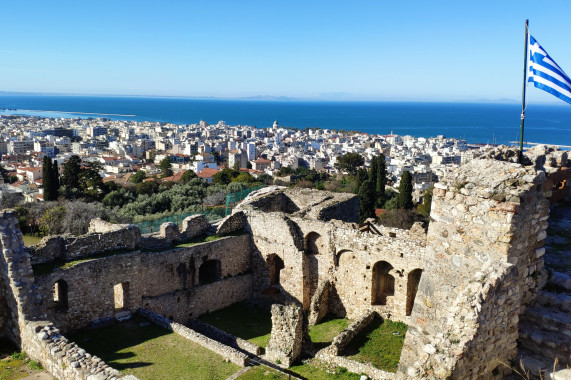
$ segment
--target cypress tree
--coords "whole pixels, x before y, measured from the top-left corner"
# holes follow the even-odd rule
[[[378,157],[376,156],[374,156],[371,161],[371,164],[369,172],[369,180],[376,184],[377,180],[378,161]]]
[[[73,155],[64,165],[64,168],[62,182],[68,189],[79,188],[80,166],[81,159],[77,155]]]
[[[359,191],[359,221],[360,223],[364,222],[367,218],[375,217],[375,196],[374,185],[372,181],[367,180],[361,184]]]
[[[54,160],[53,163],[52,167],[52,171],[53,179],[52,177],[53,186],[55,190],[56,194],[56,197],[60,186],[60,180],[58,164],[56,160]]]
[[[400,209],[412,209],[413,205],[412,198],[412,177],[409,171],[404,171],[401,177],[399,188],[399,193],[397,197],[397,207]]]
[[[42,176],[42,181],[44,200],[47,201],[52,201],[57,199],[57,191],[54,191],[53,175],[52,162],[51,158],[45,155],[43,159]]]

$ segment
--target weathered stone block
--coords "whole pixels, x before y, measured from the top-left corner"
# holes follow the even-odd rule
[[[235,233],[242,231],[246,228],[247,224],[247,219],[243,211],[238,211],[228,216],[221,221],[216,231],[217,235],[225,235]]]
[[[266,359],[270,361],[285,367],[290,367],[303,352],[309,351],[311,342],[308,333],[308,327],[305,321],[302,309],[296,306],[287,306],[275,304],[272,307],[272,328],[271,337],[266,349]]]
[[[201,214],[186,217],[183,221],[181,231],[180,231],[182,239],[188,239],[205,234],[210,227],[210,223],[205,215]]]

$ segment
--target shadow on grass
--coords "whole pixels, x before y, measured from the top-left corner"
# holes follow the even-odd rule
[[[357,335],[348,345],[344,350],[343,355],[357,361],[370,364],[382,370],[393,372],[397,369],[407,329],[406,324],[389,320],[383,320],[377,317],[371,324]]]
[[[351,356],[359,354],[361,348],[369,339],[369,335],[383,324],[383,319],[377,316],[371,323],[358,334],[355,337],[350,343],[346,346],[341,354],[344,356]]]
[[[243,339],[248,340],[261,337],[271,333],[271,312],[269,308],[262,308],[258,306],[248,304],[247,302],[239,302],[225,308],[209,313],[201,315],[198,319],[202,321]]]
[[[128,368],[137,368],[151,365],[154,363],[141,362],[121,363],[117,362],[138,356],[133,352],[119,352],[131,347],[133,347],[159,337],[170,334],[170,332],[153,324],[150,324],[145,320],[139,317],[133,316],[130,320],[115,324],[114,326],[99,329],[82,331],[71,334],[68,334],[68,338],[76,343],[92,355],[96,355],[116,369],[120,370]]]

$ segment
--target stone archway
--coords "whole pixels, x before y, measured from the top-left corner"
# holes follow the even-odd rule
[[[387,305],[387,297],[394,296],[395,288],[395,279],[389,272],[393,269],[392,265],[385,261],[379,261],[373,266],[372,281],[372,295],[371,300],[372,305]]]
[[[406,317],[411,315],[420,280],[422,272],[422,269],[415,269],[410,271],[408,275],[407,282],[407,289],[406,310]]]
[[[276,254],[271,254],[267,257],[266,261],[269,271],[269,286],[276,286],[280,285],[280,274],[281,270],[285,267],[282,259]]]

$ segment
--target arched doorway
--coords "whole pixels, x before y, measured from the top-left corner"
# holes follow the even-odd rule
[[[372,283],[372,305],[386,305],[388,296],[394,296],[395,280],[393,276],[388,273],[393,269],[392,265],[385,261],[380,261],[375,264],[373,268]]]
[[[420,280],[422,272],[422,269],[415,269],[410,271],[408,275],[407,282],[407,293],[406,312],[406,316],[410,316],[412,311]]]
[[[280,284],[280,274],[281,270],[285,267],[282,259],[278,255],[274,254],[270,254],[267,258],[266,261],[269,271],[269,280],[270,286],[275,286]]]

